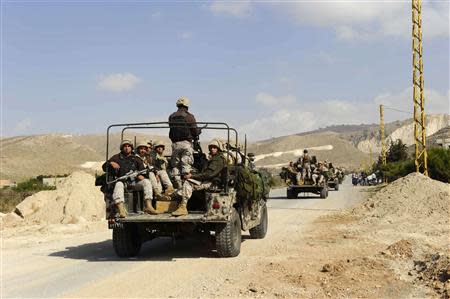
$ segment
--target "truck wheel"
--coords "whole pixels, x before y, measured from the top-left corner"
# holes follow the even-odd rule
[[[267,232],[268,224],[268,216],[266,203],[265,202],[261,209],[261,219],[259,225],[256,226],[250,229],[249,231],[251,238],[256,239],[263,239],[265,236]]]
[[[294,190],[290,189],[287,189],[287,198],[290,199],[295,199],[297,198],[297,194]]]
[[[118,257],[134,257],[139,253],[142,243],[141,239],[137,231],[137,227],[133,225],[128,225],[124,224],[123,228],[113,228],[113,246],[116,253]]]
[[[320,198],[324,199],[327,198],[327,192],[328,194],[327,189],[328,189],[327,187],[323,187],[320,192]]]
[[[235,208],[233,208],[230,221],[226,225],[220,224],[216,227],[215,235],[216,241],[216,245],[217,253],[219,257],[233,257],[238,256],[240,252],[241,242],[241,223],[239,215]]]

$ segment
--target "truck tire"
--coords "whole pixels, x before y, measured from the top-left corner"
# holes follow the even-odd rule
[[[264,203],[261,209],[261,219],[259,225],[256,226],[250,229],[249,231],[251,238],[256,239],[263,239],[265,236],[267,232],[268,224],[268,216],[266,203]]]
[[[320,198],[324,199],[327,198],[328,189],[327,187],[323,187],[320,192]]]
[[[230,221],[225,225],[221,224],[217,225],[215,233],[217,253],[219,257],[233,257],[238,256],[240,252],[241,242],[241,223],[239,215],[235,208],[233,208]]]
[[[117,256],[122,257],[134,257],[139,253],[142,243],[141,239],[138,233],[135,225],[129,225],[125,224],[122,228],[113,228],[113,246]]]
[[[290,189],[287,189],[287,198],[290,199],[295,199],[297,198],[297,194],[294,190]]]

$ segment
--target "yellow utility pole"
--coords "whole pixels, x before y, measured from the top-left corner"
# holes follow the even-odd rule
[[[413,91],[414,113],[414,129],[415,151],[415,158],[416,172],[421,172],[428,177],[427,153],[426,146],[425,110],[424,87],[423,60],[422,33],[421,0],[412,0],[412,40],[413,62]]]
[[[384,106],[382,105],[380,105],[380,127],[381,145],[381,155],[382,165],[386,165],[386,153],[385,136],[384,117]]]

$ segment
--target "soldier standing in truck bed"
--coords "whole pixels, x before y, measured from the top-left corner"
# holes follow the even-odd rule
[[[193,141],[198,138],[200,131],[196,123],[196,120],[193,114],[188,111],[190,103],[189,99],[185,97],[180,97],[176,103],[178,110],[169,116],[169,125],[170,129],[169,133],[169,137],[172,142],[172,155],[170,163],[171,163],[171,174],[174,179],[175,185],[176,188],[180,188],[182,184],[181,178],[185,175],[190,173],[193,163],[194,165],[193,151],[194,153],[193,145]]]

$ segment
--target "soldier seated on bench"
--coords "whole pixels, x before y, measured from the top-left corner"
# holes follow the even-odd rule
[[[226,168],[227,162],[225,157],[221,154],[222,150],[222,144],[218,139],[213,139],[208,146],[210,156],[206,168],[199,173],[194,174],[190,173],[185,175],[183,184],[181,189],[177,190],[175,193],[181,197],[181,201],[177,209],[171,214],[174,216],[182,216],[188,214],[187,207],[188,200],[190,199],[194,190],[203,190],[212,188],[213,186],[221,188],[223,184],[223,172]]]
[[[120,147],[121,152],[113,156],[106,162],[102,166],[103,170],[115,175],[116,177],[120,177],[126,174],[130,171],[137,171],[144,170],[145,167],[141,160],[133,152],[133,145],[131,141],[127,140],[122,140]],[[152,187],[150,181],[142,175],[137,176],[137,182],[131,182],[134,190],[143,191],[146,204],[146,212],[150,214],[156,214],[151,202],[152,198]],[[124,218],[127,216],[127,212],[124,206],[124,193],[127,182],[118,181],[115,184],[112,198],[119,213],[119,218]]]

